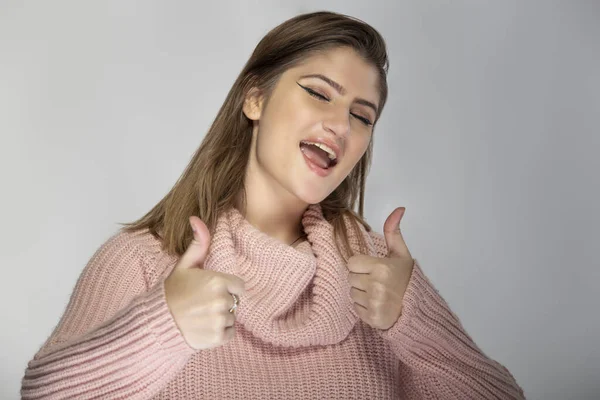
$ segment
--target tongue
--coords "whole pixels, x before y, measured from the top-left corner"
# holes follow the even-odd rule
[[[316,164],[322,168],[327,169],[330,163],[330,160],[327,152],[323,150],[316,146],[302,143],[300,145],[301,150],[312,162]]]

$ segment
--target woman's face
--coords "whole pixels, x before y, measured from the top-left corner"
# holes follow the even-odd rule
[[[378,71],[349,48],[337,48],[308,58],[302,63],[284,72],[277,83],[267,103],[260,100],[247,102],[244,108],[245,114],[255,122],[250,159],[249,173],[259,174],[263,183],[269,182],[278,187],[273,191],[288,193],[308,204],[319,203],[338,187],[364,154],[370,142],[379,100]],[[328,167],[328,156],[305,142],[326,142],[336,154],[335,161]]]

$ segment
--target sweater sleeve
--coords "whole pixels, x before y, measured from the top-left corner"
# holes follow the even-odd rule
[[[400,385],[406,399],[525,399],[524,393],[508,370],[504,366],[488,357],[478,347],[462,326],[460,321],[423,272],[416,258],[412,273],[403,300],[403,311],[397,322],[387,330],[378,330],[379,334],[390,343],[392,350],[400,361]],[[380,257],[387,256],[387,247],[383,236],[376,233],[371,234]]]
[[[144,264],[149,261],[148,256],[134,240],[135,234],[121,232],[111,237],[94,254],[79,277],[63,315],[49,338],[28,363],[21,385],[21,399],[112,399],[116,398],[147,399],[158,393],[183,367],[194,350],[186,342],[173,319],[166,302],[163,280],[151,288],[147,287]]]

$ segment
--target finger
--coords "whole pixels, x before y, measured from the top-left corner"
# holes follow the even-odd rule
[[[350,295],[352,299],[356,304],[360,305],[366,309],[370,308],[369,307],[369,296],[367,292],[358,289],[354,287],[352,289],[351,287]]]
[[[226,343],[232,340],[235,336],[236,329],[235,326],[229,326],[224,329],[223,338],[223,343]]]
[[[350,272],[366,274],[371,273],[377,260],[377,258],[366,255],[359,254],[351,257],[348,261],[347,266]]]
[[[226,316],[226,317],[225,327],[232,327],[235,325],[235,321],[236,321],[234,313],[230,313],[228,312]]]
[[[231,294],[235,294],[239,296],[244,295],[246,291],[245,288],[245,284],[244,280],[237,276],[230,274],[225,274],[227,279],[226,278],[227,289]],[[233,302],[233,297],[231,301]]]
[[[400,223],[405,211],[405,207],[398,207],[389,215],[384,224],[384,234],[388,250],[388,256],[393,256],[398,257],[407,256],[409,252],[400,229]]]
[[[193,239],[183,255],[182,255],[181,260],[178,264],[178,268],[191,268],[198,267],[202,268],[207,255],[211,240],[209,231],[205,223],[195,216],[190,216],[189,221],[193,234]]]
[[[363,321],[369,325],[369,326],[373,326],[371,324],[371,316],[369,310],[360,305],[355,304],[354,307],[355,310],[361,319]]]
[[[362,274],[350,273],[348,277],[348,281],[350,285],[350,286],[363,291],[367,291],[369,287],[369,283],[370,279],[369,274]]]

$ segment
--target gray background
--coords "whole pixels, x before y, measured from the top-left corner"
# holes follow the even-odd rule
[[[205,3],[198,1],[54,1],[0,1],[0,169],[2,188],[0,199],[2,281],[1,399],[17,398],[24,367],[58,322],[80,272],[95,250],[118,228],[116,222],[131,221],[149,210],[174,184],[211,123],[226,94],[259,39],[271,28],[298,13],[326,9],[357,16],[376,27],[387,39],[391,64],[389,76],[390,98],[376,132],[374,165],[368,182],[367,219],[381,233],[383,221],[396,206],[408,207],[401,227],[410,250],[484,352],[508,367],[531,399],[600,399],[600,320],[598,311],[600,196],[600,104],[600,3],[591,1],[289,1],[229,1]]]

